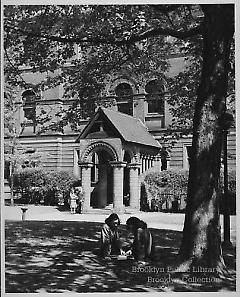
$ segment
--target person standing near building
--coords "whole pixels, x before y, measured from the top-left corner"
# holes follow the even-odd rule
[[[84,200],[84,195],[83,188],[80,186],[76,187],[75,188],[75,192],[77,196],[78,200],[77,201],[77,206],[76,211],[77,213],[81,213],[82,211],[82,207]]]
[[[71,214],[75,214],[76,213],[77,203],[78,197],[75,192],[74,188],[73,186],[70,190],[69,198],[69,202]]]

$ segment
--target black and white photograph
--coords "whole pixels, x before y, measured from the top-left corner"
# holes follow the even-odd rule
[[[1,218],[1,296],[15,296],[19,293],[57,294],[104,293],[109,294],[199,292],[237,293],[237,206],[237,120],[235,52],[237,48],[237,1],[193,2],[160,1],[135,3],[75,1],[13,1],[3,0],[1,4]]]

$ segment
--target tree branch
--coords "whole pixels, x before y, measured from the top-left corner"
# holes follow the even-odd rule
[[[182,4],[174,4],[170,5],[150,5],[148,6],[160,12],[164,13],[168,13],[176,10],[180,7],[184,5]]]
[[[75,37],[71,37],[51,36],[46,34],[28,31],[8,25],[6,25],[5,29],[9,28],[8,29],[19,32],[27,36],[46,39],[62,43],[74,43],[79,44],[90,43],[95,45],[104,44],[119,45],[117,46],[133,44],[136,42],[141,41],[148,38],[161,35],[164,36],[170,36],[175,37],[181,39],[185,39],[202,33],[202,29],[201,24],[195,27],[185,31],[177,30],[170,28],[165,28],[157,27],[144,32],[137,35],[132,35],[128,37],[120,39],[117,39],[113,36],[103,37],[105,36],[93,37],[85,37],[81,38]]]
[[[167,18],[169,22],[172,27],[172,28],[176,28],[175,27],[169,15],[169,13],[164,13]]]
[[[7,44],[8,36],[6,39],[6,43],[4,47],[4,52],[7,59],[12,68],[14,69],[21,80],[26,86],[27,84],[27,83],[23,78],[19,72],[18,66],[17,68],[12,62],[8,54],[7,49]]]

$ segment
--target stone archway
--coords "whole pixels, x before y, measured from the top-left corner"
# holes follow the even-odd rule
[[[91,169],[91,186],[92,188],[90,200],[90,206],[94,208],[104,208],[109,205],[113,203],[113,188],[112,169],[109,163],[114,160],[111,155],[107,151],[103,150],[97,150],[92,153],[92,161],[93,165]]]
[[[81,171],[81,177],[84,194],[83,212],[89,212],[92,208],[103,209],[107,207],[116,212],[123,212],[125,207],[128,206],[132,209],[139,210],[140,193],[139,190],[139,163],[136,162],[136,157],[133,150],[127,149],[122,157],[118,154],[116,148],[102,141],[97,141],[86,146],[81,156],[79,164]],[[124,203],[124,196],[128,195],[129,200],[128,204]]]
[[[110,145],[101,141],[95,143],[88,146],[84,151],[81,157],[81,161],[79,165],[82,169],[82,183],[83,189],[85,193],[85,199],[83,207],[83,211],[87,212],[91,208],[104,208],[110,204],[113,204],[113,169],[110,162],[118,162],[118,156],[114,148]]]
[[[89,122],[76,140],[79,144],[80,148],[79,155],[79,166],[81,169],[81,178],[84,195],[83,211],[88,212],[93,207],[104,208],[110,204],[109,210],[116,212],[123,212],[125,208],[123,201],[124,194],[129,194],[130,198],[128,211],[134,210],[135,211],[140,209],[140,173],[141,161],[140,157],[142,153],[151,155],[155,155],[159,152],[160,146],[158,142],[150,135],[140,122],[133,117],[105,108],[99,108],[93,118]],[[98,177],[95,181],[99,184],[93,187],[92,176],[96,175],[96,171]],[[125,182],[124,179],[124,168],[127,167],[125,171]],[[124,181],[128,188],[124,188]],[[126,125],[126,116],[128,123],[130,125]],[[96,155],[96,160],[92,157]],[[133,129],[136,133],[132,133]],[[94,189],[95,194],[92,194]],[[95,202],[93,197],[95,195]]]

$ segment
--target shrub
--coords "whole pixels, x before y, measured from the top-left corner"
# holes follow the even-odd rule
[[[42,202],[46,205],[56,205],[58,202],[58,197],[60,193],[64,197],[68,193],[71,186],[76,182],[76,178],[70,173],[66,171],[48,171],[43,169],[35,168],[27,168],[18,171],[14,176],[14,183],[15,191],[20,192],[22,197],[21,202],[24,203],[38,203]]]
[[[14,187],[14,191],[21,193],[21,201],[19,202],[26,203],[40,203],[42,196],[44,193],[44,188],[46,181],[46,174],[44,170],[40,168],[26,168],[20,170],[15,173],[13,177]]]
[[[44,204],[52,205],[56,205],[58,202],[58,195],[61,194],[65,200],[67,196],[72,185],[76,182],[76,178],[70,173],[66,171],[49,171],[47,172],[46,173],[46,183],[44,187],[45,195],[44,200]]]
[[[232,170],[228,172],[228,194],[227,196],[230,214],[236,214],[236,171],[234,170]],[[220,178],[220,213],[223,214],[224,212],[225,207],[224,200],[225,199],[224,194],[224,178],[223,171],[221,171]]]
[[[147,175],[142,183],[141,188],[141,209],[146,211],[150,208],[162,209],[163,204],[168,202],[173,207],[174,205],[177,210],[180,199],[187,196],[188,176],[188,171],[179,170],[181,171],[165,170],[167,171],[157,172],[151,173]],[[228,194],[230,213],[235,215],[236,211],[236,172],[232,170],[228,172]],[[224,182],[223,173],[221,170],[220,181],[220,212],[223,213],[224,207]]]
[[[166,171],[150,173],[151,174],[146,175],[145,179],[144,179],[142,187],[145,187],[145,189],[149,206],[151,205],[157,209],[162,209],[162,205],[168,200],[179,201],[182,196],[186,196],[187,192],[188,178],[188,171],[183,170],[177,171],[170,170],[166,170]]]
[[[236,194],[236,171],[234,170],[232,170],[228,172],[228,189],[230,193]],[[223,171],[221,171],[220,176],[220,191],[223,192],[224,192],[224,175]]]

